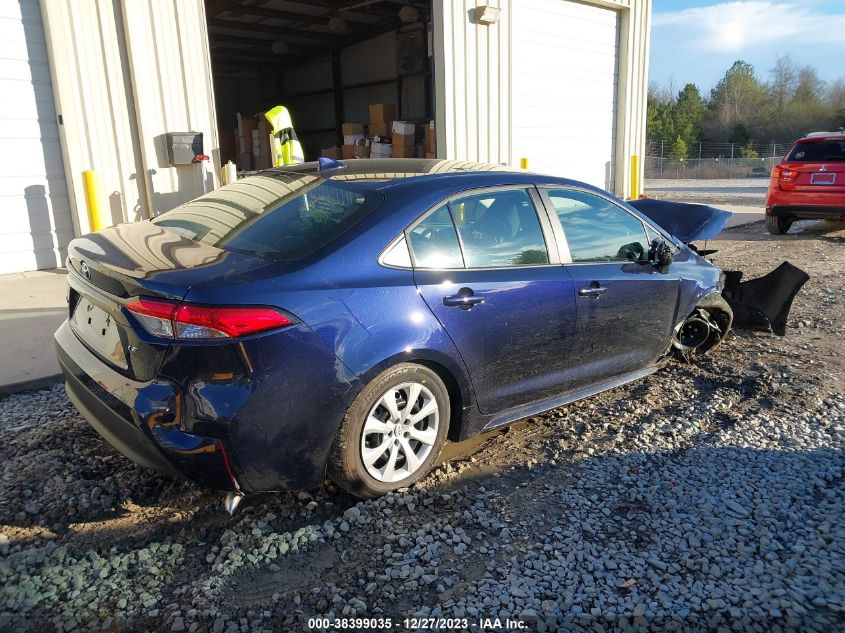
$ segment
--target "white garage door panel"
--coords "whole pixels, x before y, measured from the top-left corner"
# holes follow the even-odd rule
[[[603,188],[611,188],[610,176],[613,161],[618,69],[618,12],[563,0],[520,0],[513,3],[512,94],[512,131],[513,162],[528,157],[530,170],[581,180]]]
[[[17,0],[13,2],[0,2],[0,136],[3,140],[0,173],[0,206],[4,220],[0,224],[0,274],[63,266],[67,243],[73,238],[73,227],[54,105],[53,94],[38,0]]]

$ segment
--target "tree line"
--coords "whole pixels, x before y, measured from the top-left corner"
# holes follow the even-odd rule
[[[647,114],[647,137],[653,147],[656,142],[666,148],[666,156],[675,160],[686,159],[694,147],[709,146],[707,157],[728,155],[728,146],[736,157],[757,158],[759,145],[789,144],[810,131],[845,129],[845,80],[828,83],[820,79],[815,69],[810,66],[799,67],[787,56],[779,57],[766,82],[758,78],[752,65],[739,59],[732,65],[706,98],[694,83],[687,83],[676,95],[671,84],[662,90],[653,84],[649,86]]]

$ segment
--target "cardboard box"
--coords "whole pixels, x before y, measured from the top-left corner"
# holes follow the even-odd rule
[[[371,147],[364,145],[356,144],[354,147],[354,154],[356,158],[369,158],[371,154]]]
[[[354,122],[348,122],[346,123],[342,123],[342,133],[344,136],[349,135],[357,135],[364,136],[364,126],[362,123]]]
[[[392,104],[369,104],[369,115],[370,123],[384,123],[390,126],[395,119],[395,106]]]
[[[394,147],[398,146],[401,147],[412,147],[415,143],[415,136],[412,132],[412,134],[394,134],[392,138],[392,142]]]
[[[434,121],[432,121],[425,126],[424,139],[425,137],[425,146],[427,150],[434,151],[436,140],[435,130],[434,125]]]
[[[341,159],[350,159],[355,158],[355,145],[349,145],[345,144],[341,146]]]
[[[240,154],[247,153],[252,154],[253,148],[253,141],[252,132],[257,126],[257,122],[255,118],[251,116],[246,116],[239,113],[236,114],[239,140],[240,145],[239,150]]]
[[[392,157],[392,146],[390,143],[372,142],[370,148],[371,151],[370,156],[372,158],[388,158]]]
[[[392,158],[413,158],[415,150],[413,145],[407,146],[398,146],[394,144],[392,148]]]
[[[351,145],[356,145],[360,141],[364,140],[363,134],[344,134],[344,144]]]
[[[236,162],[237,158],[236,144],[237,132],[230,130],[222,130],[218,132],[220,151],[220,156],[221,164],[224,165],[229,161]]]
[[[244,152],[240,154],[237,164],[240,171],[252,171],[253,167],[253,157],[251,152]]]
[[[371,122],[368,129],[370,138],[376,137],[385,138],[390,136],[392,132],[390,128],[387,123],[381,122]]]
[[[433,152],[426,152],[425,158],[428,159],[436,159],[436,154]]]
[[[416,130],[416,126],[414,123],[405,121],[393,121],[391,128],[393,135],[401,134],[402,135],[409,135],[413,136]]]
[[[271,127],[265,116],[264,112],[256,113],[258,136],[258,166],[261,168],[267,168],[272,167],[271,140]]]
[[[323,157],[334,159],[336,160],[341,158],[341,152],[340,148],[336,147],[329,147],[331,148],[322,149],[320,155]]]

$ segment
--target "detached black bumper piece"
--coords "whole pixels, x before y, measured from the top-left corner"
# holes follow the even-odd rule
[[[769,331],[781,336],[785,335],[786,324],[793,300],[801,288],[810,278],[808,274],[788,262],[785,262],[765,276],[747,281],[741,281],[743,273],[739,271],[726,271],[725,287],[722,294],[732,309],[734,315],[733,328]]]

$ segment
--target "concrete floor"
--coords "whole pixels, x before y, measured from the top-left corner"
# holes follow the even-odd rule
[[[36,387],[58,381],[60,372],[53,346],[53,333],[67,316],[65,269],[50,270],[0,275],[0,360],[0,394]]]

